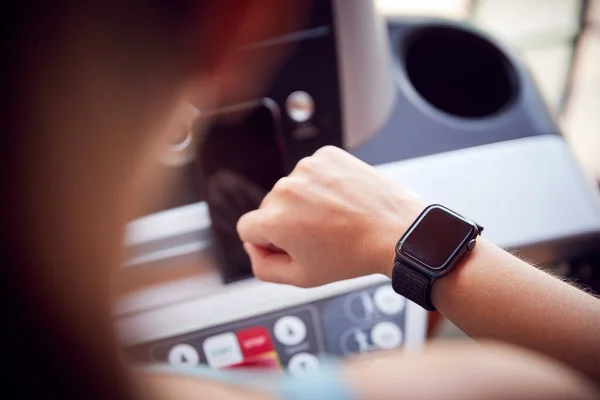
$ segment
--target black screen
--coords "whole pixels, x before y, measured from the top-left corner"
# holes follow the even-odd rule
[[[435,269],[439,269],[443,268],[453,255],[456,249],[469,238],[473,230],[473,226],[459,218],[436,207],[433,207],[425,214],[415,227],[404,240],[401,247],[403,253],[413,258],[421,261],[430,268]]]
[[[225,282],[230,282],[252,276],[250,260],[244,250],[236,230],[237,221],[245,213],[258,208],[263,198],[280,178],[284,176],[283,150],[278,128],[277,112],[263,103],[242,110],[224,113],[216,118],[208,132],[201,135],[197,158],[204,197],[208,205],[211,218],[212,232],[220,270]]]

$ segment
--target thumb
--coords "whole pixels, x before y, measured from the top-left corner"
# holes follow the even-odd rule
[[[274,283],[289,284],[298,286],[302,286],[302,277],[301,270],[288,254],[280,251],[273,251],[268,249],[248,242],[244,242],[243,246],[250,258],[254,275],[260,280]]]

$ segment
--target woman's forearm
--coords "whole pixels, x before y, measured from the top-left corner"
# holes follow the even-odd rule
[[[310,287],[378,272],[391,276],[397,242],[426,207],[421,201],[373,168],[338,148],[326,147],[299,162],[291,174],[276,183],[259,208],[242,216],[237,225],[239,235],[251,260],[255,277],[266,281]],[[533,267],[480,238],[476,247],[449,275],[438,280],[433,287],[433,304],[447,317],[471,336],[490,338],[525,346],[567,363],[600,381],[600,301],[589,295]]]
[[[439,311],[469,335],[479,338],[491,338],[508,342],[536,350],[566,363],[588,375],[596,381],[600,381],[600,300],[530,265],[493,245],[484,239],[480,239],[474,251],[451,273],[434,284],[432,294],[433,303]]]
[[[489,399],[592,399],[600,395],[595,387],[573,371],[552,360],[513,346],[491,343],[474,344],[445,342],[429,344],[421,352],[398,352],[378,355],[350,362],[344,373],[348,385],[358,394],[357,398],[362,398],[374,400],[383,399]]]

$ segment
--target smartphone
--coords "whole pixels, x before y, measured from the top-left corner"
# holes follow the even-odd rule
[[[276,103],[267,99],[217,111],[210,115],[211,125],[208,131],[199,134],[196,162],[198,167],[202,194],[208,206],[211,219],[212,236],[218,264],[223,280],[227,283],[247,278],[252,276],[251,264],[236,230],[236,223],[242,215],[259,207],[262,200],[277,181],[285,175],[284,152],[284,144],[280,128],[280,112]]]

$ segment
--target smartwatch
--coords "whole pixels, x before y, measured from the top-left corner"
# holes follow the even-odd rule
[[[477,237],[483,231],[483,227],[451,210],[441,205],[430,205],[421,213],[398,242],[396,246],[396,256],[392,276],[392,286],[397,293],[416,303],[429,311],[437,310],[431,302],[431,289],[436,280],[447,275],[466,253],[475,247]]]

